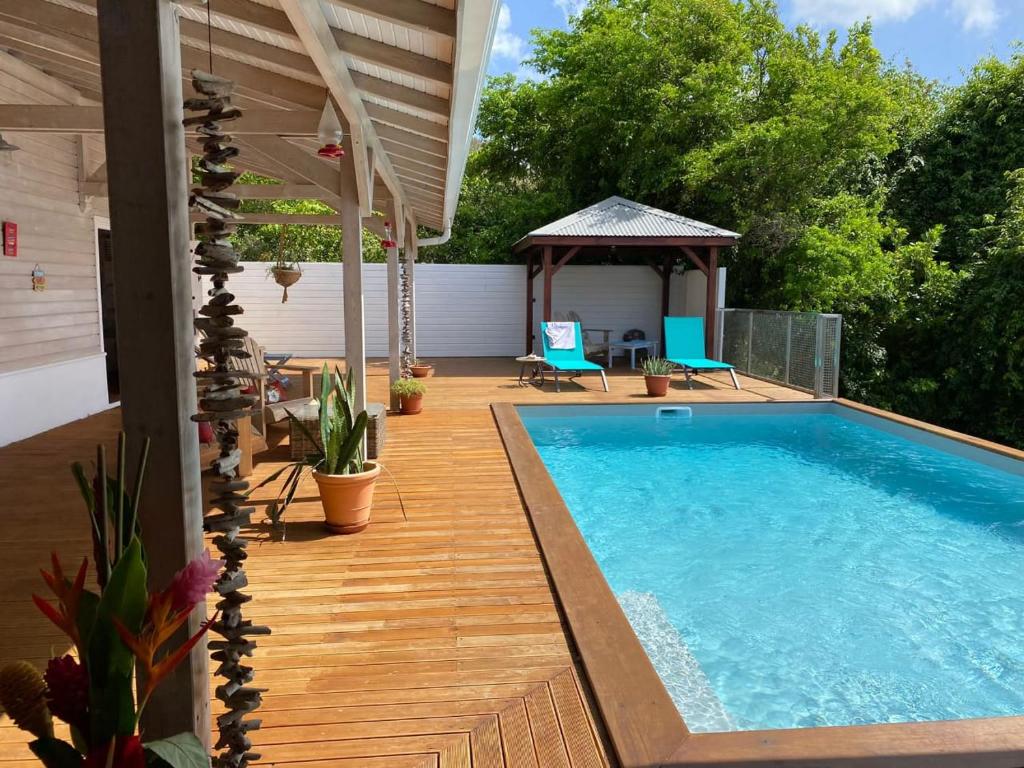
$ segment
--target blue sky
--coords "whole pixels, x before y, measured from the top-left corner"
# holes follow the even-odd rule
[[[981,56],[992,53],[1005,58],[1011,53],[1013,41],[1024,40],[1024,0],[779,0],[783,16],[789,24],[807,22],[823,30],[835,27],[845,28],[851,22],[869,16],[874,20],[876,43],[884,55],[900,64],[908,58],[924,75],[949,84],[958,84]],[[532,28],[566,27],[567,15],[578,9],[586,0],[504,0],[490,66],[491,74],[510,72],[529,75],[520,62],[530,54],[529,33]]]

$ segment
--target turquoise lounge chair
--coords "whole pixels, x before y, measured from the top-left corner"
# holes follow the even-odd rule
[[[665,316],[664,324],[665,357],[671,362],[682,367],[688,387],[692,390],[692,374],[704,371],[728,370],[736,389],[741,388],[732,365],[705,357],[705,344],[704,321],[703,317],[673,317]]]
[[[546,362],[554,376],[556,391],[560,391],[559,372],[572,372],[576,374],[567,378],[572,379],[586,371],[596,371],[600,374],[605,392],[609,391],[607,381],[603,367],[585,359],[582,331],[579,322],[573,323],[575,331],[575,345],[573,349],[550,349],[546,331],[548,323],[542,321],[540,333],[543,345],[543,354]]]

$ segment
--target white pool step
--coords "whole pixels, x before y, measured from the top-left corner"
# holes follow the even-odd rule
[[[677,707],[691,732],[717,732],[737,730],[737,726],[713,690],[708,678],[653,594],[644,592],[627,591],[616,595],[618,601]]]

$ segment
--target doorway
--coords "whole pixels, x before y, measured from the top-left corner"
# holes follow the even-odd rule
[[[97,248],[99,267],[100,304],[101,318],[101,330],[105,354],[108,397],[110,403],[117,403],[120,399],[116,311],[114,266],[111,234],[109,228],[99,227],[97,231]]]

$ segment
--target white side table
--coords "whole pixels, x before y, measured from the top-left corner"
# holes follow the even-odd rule
[[[543,384],[543,376],[542,367],[546,360],[543,356],[529,355],[517,357],[515,360],[521,364],[518,382],[519,386],[527,386],[539,378]],[[529,378],[525,378],[527,370],[532,365]]]
[[[630,356],[630,362],[631,368],[636,369],[636,350],[643,349],[647,351],[650,356],[658,356],[659,341],[637,340],[632,341],[626,341],[610,342],[608,350],[608,367],[612,368],[613,356],[615,349],[629,350]]]

